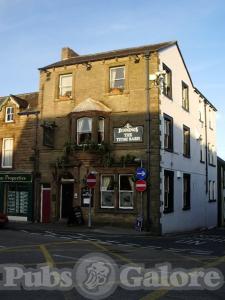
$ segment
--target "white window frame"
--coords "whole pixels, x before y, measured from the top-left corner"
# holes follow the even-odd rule
[[[97,122],[98,120],[98,133],[102,133],[101,132],[103,133],[103,138],[101,142],[102,143],[98,143],[100,146],[105,140],[105,118],[103,117],[98,117]],[[103,120],[103,131],[100,131],[99,125],[99,121],[102,120]]]
[[[2,168],[12,168],[13,166],[13,138],[3,138],[2,147],[2,160],[1,164]],[[5,151],[11,152],[11,164],[6,166],[5,164],[4,166]],[[5,143],[7,140],[11,140],[12,142],[12,149],[9,149],[5,150]]]
[[[14,122],[14,107],[10,106],[11,107],[6,107],[5,114],[5,121],[6,123],[10,123]],[[9,119],[8,121],[8,117],[9,115]]]
[[[71,93],[68,97],[68,98],[72,98],[72,86],[73,77],[72,73],[68,73],[70,74],[63,74],[59,75],[59,97],[67,97],[67,96],[62,95],[62,89],[65,88],[71,88],[70,93],[71,91]],[[71,77],[71,85],[65,86],[62,85],[62,79],[67,77]]]
[[[108,70],[110,70],[110,89],[118,88],[112,86],[112,82],[119,81],[119,80],[123,80],[124,82],[123,87],[117,87],[119,88],[117,89],[121,89],[124,90],[125,88],[125,66],[119,66],[115,67],[112,67]],[[119,78],[112,80],[112,70],[118,69],[122,68],[123,68],[124,72],[124,77]]]
[[[133,191],[121,190],[120,187],[120,177],[123,176],[131,176],[131,177],[134,175],[130,174],[119,174],[119,192],[118,190],[119,194],[119,208],[122,209],[134,209],[134,206],[125,207],[121,206],[121,192],[131,192],[132,194],[132,201],[134,205],[134,189]]]
[[[88,117],[84,116],[85,117],[81,117],[77,119],[77,130],[76,135],[77,133],[77,145],[86,145],[86,143],[80,143],[79,136],[79,134],[85,133],[89,133],[91,134],[91,138],[90,142],[92,140],[93,134],[93,119],[92,117]],[[79,128],[78,123],[79,125],[79,120],[84,119],[85,119],[85,118],[89,120],[91,120],[91,131],[79,131]],[[79,140],[79,144],[78,142]]]
[[[100,189],[101,195],[101,208],[115,208],[115,187],[114,185],[114,190],[102,190],[102,179],[103,177],[112,176],[114,179],[114,184],[115,182],[115,175],[113,174],[102,174],[101,177],[101,185],[100,187],[101,191]],[[113,193],[114,201],[114,205],[112,206],[104,206],[102,203],[102,192],[106,192]]]

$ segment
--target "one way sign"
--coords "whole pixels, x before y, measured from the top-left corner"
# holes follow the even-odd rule
[[[136,178],[139,180],[144,180],[147,176],[147,172],[145,168],[142,168],[140,167],[136,169]]]

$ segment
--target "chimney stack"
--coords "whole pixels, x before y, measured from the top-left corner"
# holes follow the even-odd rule
[[[63,49],[62,47],[61,56],[61,60],[65,60],[73,57],[79,56],[79,54],[74,51],[70,48],[68,47],[64,47]]]

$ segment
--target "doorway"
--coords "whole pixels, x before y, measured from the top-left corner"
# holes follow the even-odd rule
[[[51,214],[51,188],[45,188],[42,186],[41,203],[41,222],[44,223],[48,223],[50,222]]]
[[[61,186],[61,210],[60,218],[63,219],[67,219],[71,213],[71,211],[73,207],[73,200],[74,188],[74,184],[72,183],[63,183]]]

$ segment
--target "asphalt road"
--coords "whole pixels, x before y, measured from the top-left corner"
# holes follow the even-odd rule
[[[83,257],[88,254],[98,253],[108,255],[113,261],[109,262],[114,266],[121,267],[127,265],[134,267],[141,265],[146,268],[153,268],[157,264],[161,264],[170,263],[172,268],[183,268],[187,270],[199,268],[206,270],[210,268],[215,268],[225,274],[225,231],[221,229],[199,233],[185,234],[175,236],[159,237],[139,236],[138,234],[130,235],[91,233],[56,232],[42,231],[4,229],[0,231],[0,265],[8,266],[18,264],[24,267],[26,272],[31,268],[36,271],[44,266],[57,270],[72,270],[81,257],[81,262],[86,261]],[[139,299],[143,300],[152,299],[190,299],[194,300],[209,299],[225,299],[225,285],[218,289],[214,290],[208,290],[204,288],[203,290],[172,290],[170,285],[166,288],[155,290],[144,290],[143,286],[139,288],[137,280],[136,290],[128,290],[123,287],[117,287],[113,293],[106,298],[109,299]],[[39,290],[26,290],[20,281],[19,290],[12,290],[11,286],[7,291],[0,287],[0,299],[11,299],[15,297],[19,299],[87,299],[88,295],[84,293],[82,297],[79,287],[63,290],[56,290],[54,287],[49,290],[37,289]],[[77,277],[71,278],[83,278],[82,271],[86,265],[82,265]],[[141,274],[133,272],[132,275],[136,276]],[[0,283],[4,281],[0,274]],[[101,299],[100,295],[97,298],[95,293],[95,299]],[[118,283],[118,278],[114,280]]]

